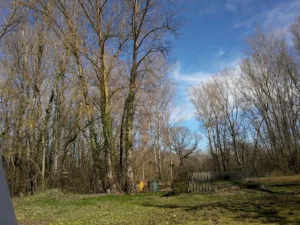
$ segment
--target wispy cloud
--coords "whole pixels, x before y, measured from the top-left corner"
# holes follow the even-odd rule
[[[201,70],[191,73],[184,73],[182,70],[180,63],[177,63],[174,67],[170,74],[171,79],[177,84],[177,95],[175,99],[174,105],[171,116],[171,123],[178,123],[178,121],[186,122],[187,121],[194,120],[195,114],[195,110],[194,106],[190,103],[188,89],[193,86],[198,85],[205,81],[206,80],[211,79],[211,74],[206,72],[200,71]]]
[[[256,14],[245,19],[239,21],[233,25],[233,29],[242,28],[249,29],[247,30],[252,30],[256,28],[257,26],[263,29],[271,29],[269,28],[277,29],[281,29],[288,26],[294,20],[296,16],[300,15],[300,0],[287,0],[282,3],[278,4],[271,8],[265,11],[258,14]]]
[[[207,72],[203,71],[200,69],[190,73],[183,72],[183,70],[180,63],[176,63],[173,69],[172,71],[171,69],[170,75],[171,79],[175,82],[180,89],[189,88],[189,87],[198,85],[212,78],[214,74],[221,70],[225,68],[232,68],[237,69],[239,68],[239,64],[241,60],[243,57],[243,55],[239,53],[240,54],[235,54],[231,59],[227,59],[217,60],[217,57],[214,64],[215,69],[211,72]],[[218,56],[224,55],[225,51],[221,48],[217,53]]]
[[[172,109],[171,112],[170,121],[172,125],[177,125],[187,121],[193,120],[195,117],[196,111],[194,107],[191,103],[189,99],[188,100],[180,104],[176,104]]]
[[[219,6],[216,1],[212,0],[214,1],[204,1],[202,8],[203,9],[201,9],[199,14],[201,15],[206,14],[213,14],[218,12],[219,8]]]
[[[217,56],[220,57],[224,55],[225,53],[224,49],[222,48],[220,48],[217,53]]]
[[[233,4],[227,2],[226,5],[227,10],[232,12],[236,12],[237,10],[237,6]]]
[[[177,63],[174,67],[170,74],[171,79],[177,84],[177,95],[175,99],[174,106],[171,115],[171,123],[178,123],[179,120],[185,122],[189,121],[195,124],[195,115],[196,111],[193,105],[190,101],[189,89],[194,86],[200,85],[202,83],[211,79],[212,79],[214,73],[210,73],[199,70],[191,73],[187,73],[183,72],[180,63]],[[231,61],[218,61],[219,63],[215,65],[215,72],[223,68],[227,67],[238,68],[240,58],[235,58]]]
[[[182,70],[180,63],[177,63],[171,73],[171,78],[180,86],[184,86],[195,85],[199,84],[203,81],[210,78],[211,76],[211,74],[206,72],[199,71],[191,73],[183,73]]]
[[[228,11],[232,12],[236,12],[243,7],[244,7],[252,2],[252,0],[228,0],[225,2],[225,6]]]
[[[220,12],[220,11],[225,9],[226,11],[234,13],[245,7],[245,5],[249,4],[253,1],[251,0],[227,0],[220,2],[222,1],[216,0],[208,0],[203,2],[203,7],[200,12],[200,14],[212,14]]]
[[[215,67],[216,67],[218,71],[219,70],[226,68],[231,68],[238,69],[239,67],[240,62],[243,57],[243,55],[242,54],[238,54],[236,57],[229,60],[227,59],[217,61]]]

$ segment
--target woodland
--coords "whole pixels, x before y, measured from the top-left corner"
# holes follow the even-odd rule
[[[246,39],[248,51],[237,67],[223,69],[198,85],[189,88],[190,99],[196,110],[195,116],[199,124],[199,132],[194,132],[182,125],[182,118],[172,119],[176,86],[171,74],[173,65],[170,40],[180,34],[180,29],[185,22],[175,1],[159,0],[17,0],[8,2],[1,10],[3,17],[0,22],[0,153],[12,196],[33,195],[39,190],[59,188],[75,193],[85,194],[98,193],[136,193],[136,183],[141,179],[154,179],[169,185],[183,171],[249,171],[257,175],[272,174],[295,174],[300,172],[300,17],[295,19],[288,31],[258,31]],[[183,108],[182,115],[187,113]]]

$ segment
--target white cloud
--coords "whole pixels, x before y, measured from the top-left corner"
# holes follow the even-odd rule
[[[237,69],[239,68],[239,64],[241,60],[243,57],[244,56],[240,54],[239,53],[236,57],[230,60],[226,59],[217,61],[215,67],[216,65],[217,70],[220,70],[226,68],[232,68]]]
[[[182,73],[180,63],[177,63],[175,66],[174,70],[171,73],[171,78],[175,80],[175,81],[179,86],[194,85],[200,84],[202,82],[211,77],[211,73],[208,73],[200,71],[195,72],[191,73]]]
[[[171,69],[170,76],[172,80],[180,87],[186,87],[198,85],[203,82],[212,78],[213,75],[219,71],[225,68],[232,68],[236,70],[240,69],[239,68],[239,64],[244,55],[240,53],[234,51],[231,55],[235,55],[231,59],[225,58],[221,60],[216,58],[213,63],[215,69],[211,72],[205,72],[201,70],[195,71],[197,72],[186,73],[182,71],[181,65],[178,61],[175,65],[172,71]],[[221,49],[217,52],[217,56],[221,56],[225,54],[225,50]]]
[[[182,72],[182,69],[180,63],[176,64],[173,70],[170,74],[171,79],[177,84],[177,96],[175,96],[175,100],[173,109],[171,115],[171,122],[176,123],[179,121],[184,121],[193,120],[195,117],[195,112],[196,112],[194,107],[190,101],[189,90],[191,87],[199,85],[204,82],[212,79],[213,75],[220,70],[226,68],[232,68],[238,77],[240,73],[239,63],[242,55],[238,55],[238,56],[231,60],[218,60],[218,63],[215,64],[215,69],[214,73],[204,72],[200,70],[196,72],[190,73],[186,73]]]
[[[195,72],[191,73],[183,73],[181,67],[180,63],[177,63],[174,68],[172,72],[171,70],[170,76],[177,85],[177,96],[175,97],[174,106],[171,113],[171,123],[176,123],[190,120],[194,118],[195,114],[195,109],[193,105],[191,103],[189,97],[188,88],[192,86],[198,85],[202,82],[211,78],[211,73],[208,73],[200,71]]]
[[[186,73],[182,72],[182,69],[180,63],[177,63],[174,67],[170,74],[170,78],[174,81],[178,88],[178,92],[182,93],[181,94],[181,100],[187,101],[188,99],[188,88],[199,85],[204,82],[209,80],[212,79],[215,74],[221,70],[226,68],[230,68],[237,72],[238,73],[240,73],[240,62],[242,57],[243,59],[243,55],[239,54],[236,57],[230,60],[226,59],[222,60],[218,60],[214,63],[214,67],[215,67],[214,71],[210,73],[208,72],[204,72],[200,70],[190,73]]]
[[[171,123],[177,123],[181,121],[187,121],[194,120],[196,111],[193,105],[190,101],[189,90],[192,86],[196,86],[201,84],[201,83],[212,79],[214,73],[212,73],[204,72],[200,70],[196,72],[190,73],[186,73],[182,72],[182,69],[180,63],[177,63],[174,68],[170,75],[171,79],[177,84],[177,96],[175,96],[174,106],[172,110],[170,119]],[[218,61],[218,65],[217,63],[214,72],[216,72],[226,67],[231,67],[237,70],[239,64],[240,58],[236,57],[231,61]]]
[[[275,29],[281,29],[288,26],[295,18],[297,16],[300,14],[300,0],[287,0],[289,1],[285,1],[282,3],[278,4],[272,8],[259,14],[249,17],[246,19],[238,22],[233,25],[233,29],[241,28],[245,28],[251,30],[258,26],[263,29],[267,29],[271,28]]]

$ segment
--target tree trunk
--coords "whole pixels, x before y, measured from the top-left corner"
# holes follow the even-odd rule
[[[45,182],[44,184],[45,176],[45,166],[46,150],[45,139],[43,135],[42,140],[43,149],[42,154],[42,188],[44,191],[45,187]]]
[[[116,185],[113,177],[112,160],[111,155],[115,148],[113,140],[113,129],[112,125],[113,123],[111,114],[110,109],[109,86],[108,73],[106,66],[105,55],[105,43],[100,36],[100,52],[101,72],[100,76],[101,78],[101,82],[100,91],[101,95],[100,99],[101,103],[101,118],[103,135],[104,139],[104,144],[103,146],[105,153],[106,180],[107,184],[106,191],[109,192],[116,192]]]
[[[125,160],[126,171],[125,182],[125,187],[124,189],[126,193],[134,193],[135,191],[134,178],[132,167],[132,159],[133,137],[133,128],[134,110],[135,90],[132,79],[131,78],[131,83],[130,88],[124,107],[124,120],[122,126],[123,133],[122,135],[120,147],[121,148],[120,152],[124,152]]]

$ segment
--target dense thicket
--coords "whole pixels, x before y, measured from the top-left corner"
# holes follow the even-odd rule
[[[293,43],[289,40],[290,35],[276,32],[265,33],[259,32],[248,41],[249,51],[247,57],[242,60],[237,68],[223,70],[199,86],[192,88],[191,93],[191,99],[197,110],[197,116],[205,132],[211,156],[213,160],[213,166],[215,170],[227,171],[232,170],[250,170],[260,174],[275,171],[283,173],[292,172],[300,172],[300,76],[299,65],[300,19],[298,18],[290,29],[293,39]]]

